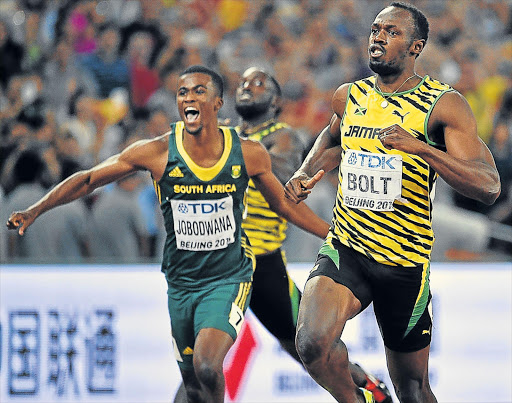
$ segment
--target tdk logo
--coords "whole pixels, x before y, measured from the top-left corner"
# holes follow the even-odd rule
[[[361,167],[374,169],[378,168],[387,169],[397,169],[394,165],[397,159],[396,156],[390,155],[371,155],[355,152],[357,151],[351,151],[347,159],[347,163],[350,165]]]
[[[188,214],[188,213],[196,215],[197,214],[206,214],[217,213],[220,211],[226,210],[226,200],[218,201],[206,202],[190,202],[186,203],[182,202],[178,204],[177,209],[180,213],[184,214]]]

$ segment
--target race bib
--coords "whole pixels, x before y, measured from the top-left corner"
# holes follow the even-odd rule
[[[201,251],[205,251],[223,249],[234,242],[234,238],[236,227],[233,211],[233,200],[230,195],[224,198],[213,200],[170,200],[173,213],[174,226],[177,248],[182,250]]]
[[[378,211],[393,211],[393,201],[401,197],[402,181],[402,156],[391,154],[378,154],[355,150],[347,150],[342,161],[342,172],[343,178],[342,183],[343,205],[352,208],[364,209]]]

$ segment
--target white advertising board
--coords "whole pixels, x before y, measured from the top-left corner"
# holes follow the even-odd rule
[[[157,265],[113,266],[4,266],[0,267],[0,402],[171,402],[180,381],[179,371],[174,359],[170,333],[165,280]],[[498,264],[433,264],[431,278],[434,306],[434,327],[430,369],[432,388],[440,402],[512,402],[512,263]],[[249,311],[242,333],[226,359],[226,402],[333,402],[332,398],[309,377],[300,366],[281,350],[275,340]],[[391,386],[386,370],[383,345],[370,307],[347,325],[343,338],[348,347],[351,359],[381,377]],[[305,283],[310,265],[291,264],[290,272],[300,287]]]

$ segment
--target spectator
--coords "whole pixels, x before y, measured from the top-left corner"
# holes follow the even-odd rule
[[[59,122],[62,123],[68,115],[67,111],[70,100],[73,94],[79,90],[92,96],[97,95],[94,91],[95,83],[95,79],[85,72],[72,56],[72,47],[65,41],[61,40],[57,44],[51,58],[45,65],[43,71],[44,87],[43,91],[46,107],[54,111]]]
[[[139,174],[135,174],[119,181],[109,189],[103,192],[94,203],[92,211],[92,218],[89,222],[91,253],[93,257],[104,261],[120,263],[127,262],[134,263],[149,255],[148,248],[148,234],[144,216],[138,200],[138,196],[142,179]]]
[[[44,168],[44,163],[40,156],[37,152],[28,150],[20,153],[15,163],[13,171],[13,176],[16,186],[12,192],[8,194],[5,209],[10,210],[14,208],[19,209],[27,208],[41,198],[47,192],[40,183],[40,174]],[[48,227],[57,216],[53,214],[42,216],[41,221],[38,225],[31,228],[24,237],[8,236],[8,252],[10,258],[23,258],[32,259],[39,263],[58,259],[59,254],[57,249],[57,245],[51,242],[48,236]]]
[[[13,40],[9,32],[9,27],[6,22],[1,19],[0,20],[0,84],[4,90],[7,89],[8,84],[13,76],[21,73],[21,65],[25,52],[25,48],[13,41]]]
[[[177,86],[178,72],[170,68],[165,68],[160,74],[160,79],[162,86],[152,94],[147,103],[147,107],[151,111],[158,109],[164,110],[169,122],[176,121],[180,119],[176,106],[176,98]]]
[[[106,98],[111,95],[112,90],[119,87],[129,89],[130,81],[128,64],[119,54],[119,46],[120,36],[119,31],[115,26],[109,25],[105,25],[100,28],[97,51],[84,57],[82,61],[82,67],[91,74],[95,81],[97,88],[97,92],[100,98]]]
[[[160,86],[158,72],[149,61],[155,45],[152,37],[148,32],[140,31],[132,35],[128,47],[128,57],[130,61],[130,70],[131,102],[136,116],[147,111],[147,104],[150,98]]]

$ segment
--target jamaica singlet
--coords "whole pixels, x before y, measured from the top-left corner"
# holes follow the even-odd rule
[[[370,77],[350,84],[347,102],[341,124],[342,161],[340,165],[338,189],[333,218],[334,234],[340,241],[380,263],[410,267],[428,262],[434,238],[431,222],[432,193],[437,174],[422,158],[395,150],[386,150],[378,138],[378,130],[396,123],[418,139],[439,148],[444,149],[444,140],[428,138],[427,127],[429,117],[436,103],[445,92],[452,91],[451,87],[425,76],[414,89],[394,94],[384,94],[389,104],[384,109],[381,105],[384,96],[374,88],[375,77]]]
[[[162,268],[170,285],[176,288],[198,288],[205,284],[209,285],[246,282],[251,280],[256,261],[241,227],[242,216],[244,211],[244,197],[249,179],[245,166],[240,141],[234,129],[226,127],[219,127],[224,136],[224,150],[222,156],[214,166],[207,168],[196,165],[185,150],[183,145],[184,127],[183,121],[170,125],[168,162],[163,176],[155,186],[164,218],[167,236],[165,243]]]
[[[271,210],[263,195],[256,189],[251,179],[247,191],[247,215],[243,222],[242,226],[248,237],[255,255],[262,255],[276,250],[281,247],[286,237],[287,221],[275,213]],[[276,122],[260,131],[250,134],[248,138],[255,141],[260,141],[266,136],[278,130],[290,127],[284,123]]]

